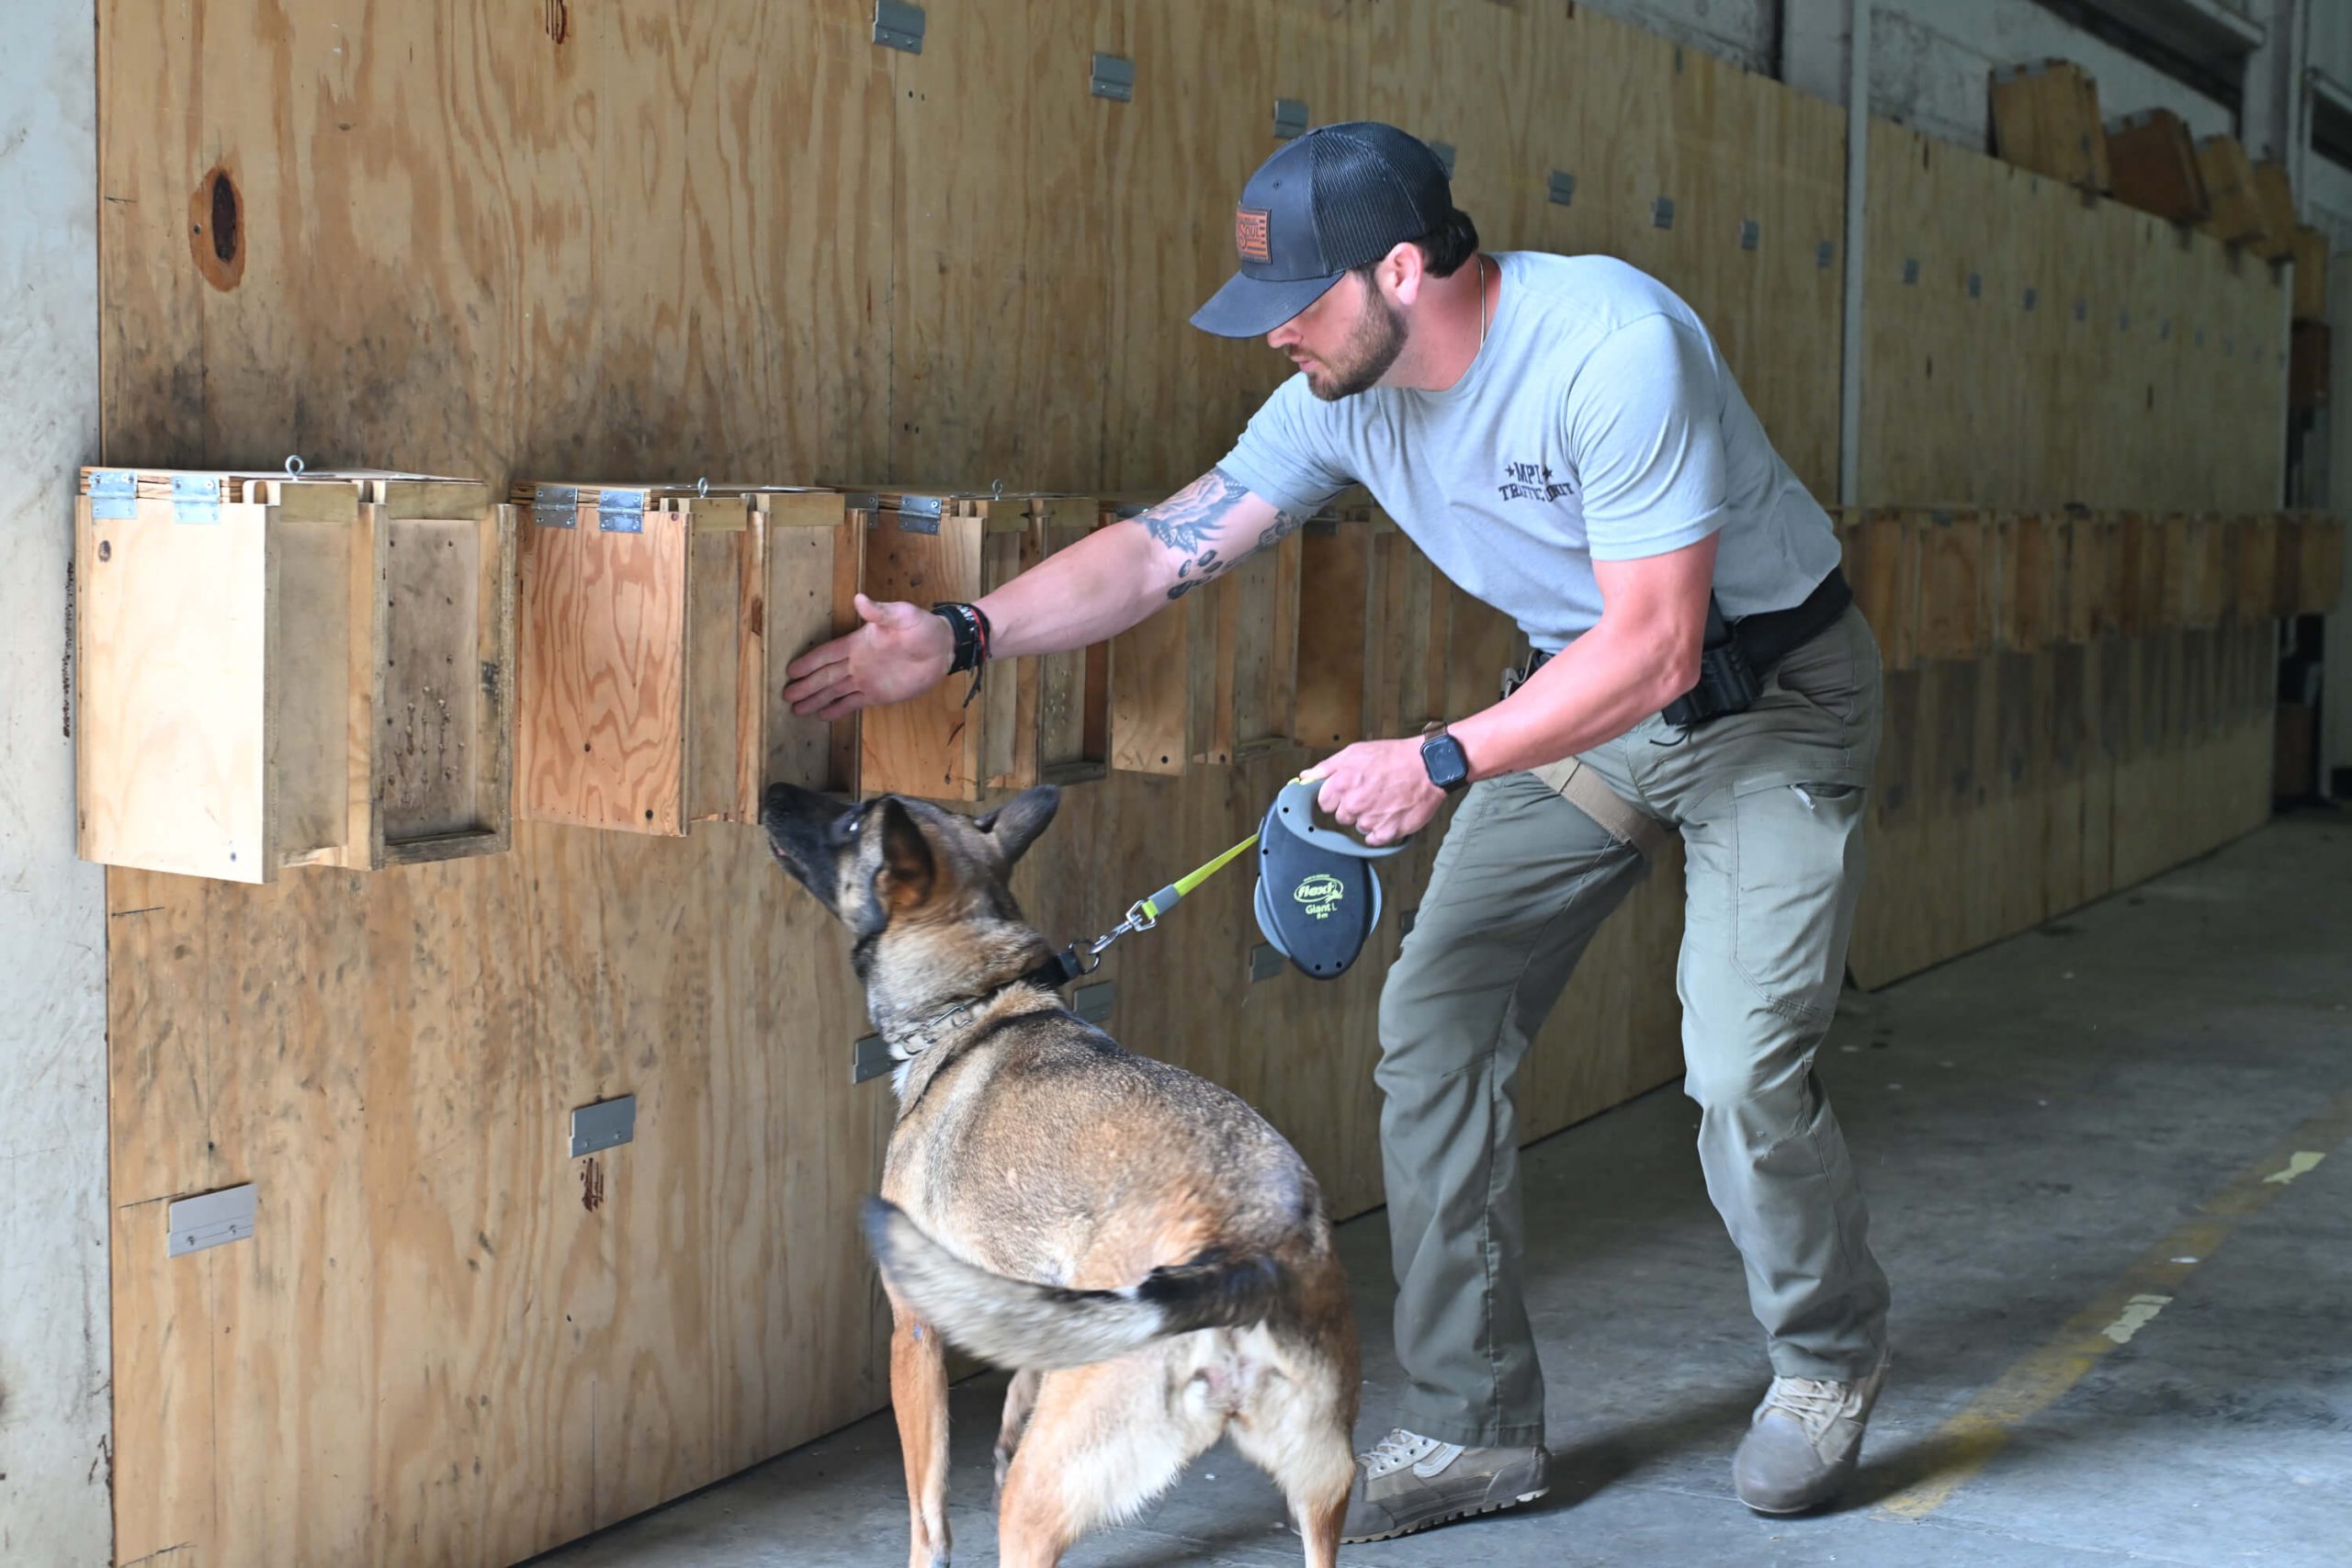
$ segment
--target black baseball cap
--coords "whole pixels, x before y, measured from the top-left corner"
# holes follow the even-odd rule
[[[1377,261],[1396,245],[1436,231],[1453,209],[1449,176],[1439,158],[1424,142],[1396,127],[1374,121],[1351,121],[1317,128],[1288,142],[1262,164],[1247,183],[1236,213],[1235,244],[1241,269],[1191,317],[1193,324],[1215,335],[1247,338],[1270,333],[1314,303],[1351,268]]]

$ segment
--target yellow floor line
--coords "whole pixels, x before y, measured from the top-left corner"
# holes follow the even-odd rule
[[[2021,1359],[1948,1421],[1928,1442],[1933,1469],[1925,1478],[1882,1502],[1878,1513],[1916,1522],[1938,1510],[2006,1445],[2014,1429],[2064,1396],[2107,1354],[2144,1330],[2170,1302],[2179,1283],[2208,1259],[2245,1218],[2261,1209],[2352,1134],[2352,1094],[2346,1094],[2295,1131],[2292,1136],[2224,1186],[2192,1216],[2158,1241],[2111,1287],[2065,1323],[2051,1339]]]

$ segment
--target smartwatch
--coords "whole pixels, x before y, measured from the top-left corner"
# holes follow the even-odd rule
[[[1461,743],[1448,732],[1441,730],[1426,739],[1419,749],[1430,781],[1442,790],[1450,794],[1464,787],[1468,782],[1469,763]]]

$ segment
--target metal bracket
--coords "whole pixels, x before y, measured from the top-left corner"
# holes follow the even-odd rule
[[[1274,101],[1272,115],[1272,127],[1275,139],[1286,141],[1296,138],[1306,130],[1309,121],[1309,107],[1305,101],[1278,96]]]
[[[176,1257],[250,1237],[254,1233],[256,1210],[255,1188],[252,1182],[232,1188],[175,1201],[167,1206],[167,1256]]]
[[[578,488],[571,486],[541,486],[535,491],[533,504],[534,521],[538,526],[571,528],[576,526]]]
[[[922,6],[899,0],[876,0],[871,40],[876,44],[911,53],[921,53],[925,26],[925,13]]]
[[[1917,258],[1905,257],[1903,264],[1902,274],[1903,283],[1906,286],[1917,286],[1919,275],[1919,265]]]
[[[1250,978],[1252,984],[1281,975],[1287,962],[1281,952],[1270,943],[1261,942],[1251,948],[1250,963]]]
[[[2120,308],[2119,311],[2118,331],[2128,331],[2131,325],[2132,318],[2131,312],[2128,308]]]
[[[934,536],[939,533],[944,508],[944,497],[906,495],[901,497],[899,512],[899,525],[901,531]]]
[[[129,470],[99,470],[92,473],[89,491],[93,519],[96,521],[130,521],[136,518],[137,474]]]
[[[1409,935],[1417,924],[1418,915],[1418,907],[1404,910],[1399,918],[1400,936]]]
[[[2160,341],[2168,341],[2172,334],[2172,323],[2169,318],[2165,318],[2160,322],[2159,335]]]
[[[2032,287],[2029,287],[2023,291],[2022,307],[2026,311],[2033,311],[2038,306],[2038,289]]]
[[[1817,243],[1815,253],[1816,265],[1817,269],[1826,269],[1832,265],[1836,255],[1836,246],[1834,241],[1824,239]]]
[[[600,492],[598,511],[600,531],[607,533],[642,534],[648,498],[646,491],[605,490]]]
[[[1084,1022],[1100,1024],[1111,1015],[1115,999],[1115,982],[1104,981],[1093,985],[1079,987],[1072,992],[1072,1012]]]
[[[1982,277],[1980,273],[1971,271],[1966,281],[1966,292],[1970,299],[1981,299],[1982,289]]]
[[[1427,144],[1437,158],[1449,180],[1453,176],[1456,160],[1456,150],[1453,143],[1440,141],[1430,141]]]
[[[1135,65],[1129,58],[1098,52],[1091,56],[1090,90],[1092,96],[1119,102],[1131,102],[1136,75]]]
[[[1653,208],[1653,217],[1654,226],[1662,230],[1670,230],[1673,226],[1675,212],[1675,203],[1671,197],[1662,196],[1656,198]]]
[[[2073,308],[2073,318],[2078,321],[2087,321],[2087,300],[2082,297],[2075,297]]]
[[[890,1073],[898,1066],[879,1034],[868,1034],[856,1041],[853,1047],[853,1084],[862,1083]]]
[[[632,1141],[636,1106],[635,1095],[631,1094],[572,1110],[571,1127],[571,1157],[577,1158]]]
[[[1760,238],[1760,225],[1756,220],[1742,220],[1738,238],[1739,249],[1753,252],[1758,248]]]
[[[1555,168],[1548,173],[1548,199],[1553,205],[1572,206],[1577,180],[1573,174]]]
[[[217,476],[175,475],[171,481],[175,521],[183,524],[210,525],[219,523],[222,493],[222,480]]]

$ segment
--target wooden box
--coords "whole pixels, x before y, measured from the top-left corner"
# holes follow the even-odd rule
[[[2176,222],[2196,223],[2207,218],[2211,205],[2199,163],[2195,140],[2185,120],[2168,109],[2153,108],[2128,115],[2109,123],[2106,131],[2112,195],[2119,201]]]
[[[502,851],[508,845],[508,695],[513,662],[513,515],[475,481],[379,473],[251,474],[85,468],[76,508],[76,682],[78,852],[95,862],[260,884],[302,863],[364,869]]]
[[[2289,357],[2288,403],[2291,412],[2310,412],[2327,406],[2331,394],[2332,328],[2325,321],[2300,320],[2290,322]]]
[[[759,792],[771,775],[834,790],[855,788],[849,727],[795,718],[780,701],[785,664],[826,630],[853,626],[863,553],[848,499],[837,492],[782,487],[706,486],[522,483],[513,492],[522,516],[518,809],[526,818],[677,837],[697,820],[756,821]]]
[[[1301,573],[1304,549],[1302,536],[1295,531],[1276,543],[1258,550],[1190,596],[1207,600],[1212,655],[1207,661],[1191,660],[1193,706],[1207,711],[1205,732],[1192,761],[1214,765],[1240,761],[1291,743],[1295,722]]]
[[[922,697],[865,711],[861,745],[861,789],[867,794],[893,793],[941,800],[979,800],[984,790],[1019,789],[1038,783],[1069,784],[1102,777],[1109,768],[1113,649],[1102,643],[1086,649],[988,664],[976,695],[969,672],[955,674]],[[1057,494],[877,490],[865,547],[865,591],[872,598],[929,605],[944,601],[975,601],[1100,526],[1102,505],[1096,498]]]
[[[2113,580],[2110,560],[2115,532],[2112,519],[2076,505],[2065,510],[2061,526],[2065,557],[2064,641],[2078,645],[2095,644],[2115,628],[2116,608],[2111,590]]]
[[[2207,195],[2208,211],[2199,229],[2228,243],[2246,244],[2261,241],[2266,233],[2266,220],[2252,164],[2242,144],[2233,138],[2212,135],[2197,143],[2198,164]]]
[[[2325,232],[2310,225],[2299,225],[2295,231],[2292,317],[2295,321],[2324,321],[2328,314],[2327,272],[2331,248]]]
[[[2075,62],[2051,58],[2033,64],[1995,70],[1992,76],[1991,97],[1996,152],[2002,159],[2088,191],[2105,194],[2111,184],[2106,134],[2098,111],[2095,80]]]
[[[1899,671],[1915,668],[1918,659],[1919,534],[1896,509],[1876,508],[1839,508],[1835,514],[1842,553],[1841,565],[1854,595],[1880,646],[1883,670]]]
[[[2289,174],[2283,163],[2267,159],[2254,165],[2255,192],[2263,216],[2263,235],[2247,243],[2250,248],[2267,260],[2283,260],[2294,255],[2298,222]]]
[[[1917,652],[1920,660],[1974,661],[1990,652],[1994,644],[1993,600],[1997,578],[1986,517],[1974,509],[1935,509],[1912,514],[1912,526],[1918,532]]]
[[[2063,640],[2068,587],[2064,519],[2036,513],[1997,516],[1995,526],[1997,579],[1994,615],[1994,643],[2001,650],[2026,653],[2041,652]]]
[[[1303,528],[1295,740],[1321,754],[1363,739],[1410,736],[1446,713],[1446,646],[1451,628],[1449,584],[1401,529],[1365,497],[1342,497]]]
[[[1189,593],[1111,640],[1110,765],[1117,771],[1171,776],[1182,773],[1195,753],[1206,750],[1208,708],[1193,706],[1193,691],[1211,682],[1194,678],[1193,664],[1211,665],[1215,655],[1214,602],[1208,594]],[[1104,526],[1133,519],[1162,498],[1155,493],[1104,497],[1100,520]]]

